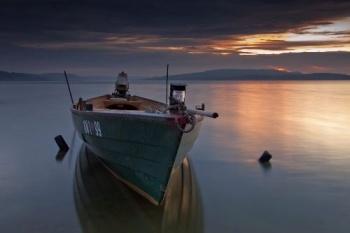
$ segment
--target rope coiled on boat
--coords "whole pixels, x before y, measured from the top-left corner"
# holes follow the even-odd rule
[[[176,125],[179,130],[184,133],[188,133],[192,131],[194,129],[197,122],[196,116],[193,114],[192,114],[185,112],[183,116],[184,117],[179,118],[175,118]],[[184,120],[184,122],[180,122],[179,119]],[[189,125],[190,127],[186,129],[186,126]]]

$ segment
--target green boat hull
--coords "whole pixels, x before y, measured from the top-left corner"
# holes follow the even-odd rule
[[[107,168],[120,180],[155,204],[160,204],[164,198],[172,169],[179,166],[182,162],[186,154],[191,148],[195,141],[198,135],[202,119],[203,118],[199,118],[195,127],[190,133],[182,133],[176,126],[175,119],[171,115],[146,113],[140,114],[114,113],[110,113],[91,111],[79,111],[72,108],[72,114],[75,127],[82,139],[93,152],[100,157]]]

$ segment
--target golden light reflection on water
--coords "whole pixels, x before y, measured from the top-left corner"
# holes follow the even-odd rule
[[[218,127],[215,138],[222,148],[230,148],[235,157],[240,156],[245,156],[247,160],[255,160],[262,151],[266,149],[278,152],[285,159],[296,159],[298,155],[308,159],[324,157],[327,163],[339,163],[345,159],[349,162],[350,156],[349,152],[350,124],[350,84],[346,82],[287,82],[234,82],[215,85],[210,94],[212,96],[210,104],[217,111],[221,113],[220,119],[215,122],[215,127]]]

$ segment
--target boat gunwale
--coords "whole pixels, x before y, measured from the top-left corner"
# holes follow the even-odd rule
[[[73,114],[82,115],[91,115],[106,116],[113,117],[113,116],[117,117],[121,117],[125,116],[126,117],[145,118],[149,118],[153,119],[157,118],[166,119],[175,119],[179,117],[181,117],[182,116],[177,114],[159,113],[150,113],[142,111],[136,110],[103,110],[83,111],[72,108],[71,107],[71,111]]]
[[[158,113],[151,113],[138,110],[100,110],[86,111],[78,110],[74,108],[71,108],[71,112],[74,114],[79,115],[96,115],[100,116],[117,117],[131,117],[140,118],[147,119],[145,118],[154,119],[158,118],[160,119],[175,120],[179,118],[184,116],[180,114]],[[205,118],[204,117],[197,114],[196,113],[197,121],[201,121]]]

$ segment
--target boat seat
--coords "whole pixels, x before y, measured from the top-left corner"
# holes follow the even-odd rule
[[[105,108],[109,109],[126,110],[140,110],[144,109],[142,107],[143,101],[131,101],[116,99],[108,99],[110,100],[105,100],[104,103]]]

